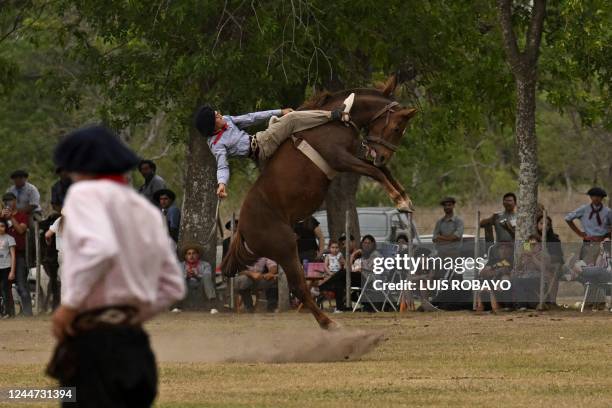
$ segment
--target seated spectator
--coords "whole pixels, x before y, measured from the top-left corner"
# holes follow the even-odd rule
[[[336,273],[344,268],[344,258],[342,253],[340,252],[338,243],[333,240],[329,242],[329,254],[325,258],[325,271],[327,275],[331,275]]]
[[[37,188],[32,184],[27,181],[29,175],[25,170],[15,170],[10,176],[13,181],[14,185],[6,190],[16,196],[16,208],[21,212],[28,214],[28,215],[35,212],[38,213],[42,212],[40,205],[40,194]]]
[[[250,266],[247,270],[242,272],[236,277],[234,282],[235,288],[241,296],[243,304],[246,310],[251,313],[255,310],[252,297],[258,290],[264,290],[267,302],[267,312],[274,312],[278,304],[278,287],[277,283],[278,269],[276,262],[266,258],[260,258],[254,265]]]
[[[26,236],[28,220],[28,213],[17,210],[17,198],[12,192],[6,192],[3,197],[4,207],[0,213],[0,218],[4,219],[9,224],[8,234],[12,236],[16,242],[15,251],[16,266],[15,267],[15,276],[19,297],[21,298],[22,312],[23,316],[32,316],[32,304],[27,280],[28,274],[26,263]]]
[[[480,272],[478,278],[482,281],[497,281],[511,278],[513,263],[513,250],[512,243],[500,243],[492,249],[491,256],[484,268]],[[490,298],[491,308],[494,312],[498,311],[500,307],[498,300],[501,294],[496,294],[494,290],[489,293]],[[476,311],[484,311],[484,303],[482,297],[482,291],[477,291],[477,300]]]
[[[546,247],[547,251],[550,256],[550,269],[546,271],[548,272],[547,279],[548,285],[546,293],[546,303],[549,308],[557,307],[556,303],[559,281],[562,271],[562,266],[564,262],[563,255],[563,251],[559,237],[554,231],[551,217],[546,216]],[[537,219],[537,234],[540,242],[543,237],[542,231],[544,226],[543,214],[540,214]]]
[[[156,165],[153,161],[149,160],[142,160],[139,164],[138,170],[144,178],[144,184],[138,188],[138,192],[143,195],[153,203],[153,204],[158,205],[154,198],[154,194],[159,190],[166,188],[166,183],[163,178],[156,174]]]
[[[176,244],[178,241],[180,226],[180,218],[181,216],[179,208],[174,205],[176,197],[175,193],[171,190],[167,189],[162,189],[155,192],[153,196],[155,201],[160,208],[166,220],[168,228],[169,234]]]
[[[59,180],[55,182],[51,188],[51,203],[52,207],[55,212],[60,213],[67,193],[68,189],[72,183],[67,171],[59,167],[58,167],[55,173],[59,175]]]
[[[182,306],[188,301],[191,295],[196,297],[195,301],[200,300],[203,294],[209,301],[216,299],[216,295],[215,286],[213,281],[211,265],[207,262],[201,259],[203,247],[196,243],[185,243],[181,250],[181,256],[183,259],[181,266],[188,291],[186,299],[182,302]],[[213,314],[218,313],[218,310],[213,307],[210,312]]]
[[[342,254],[346,254],[346,235],[342,234],[338,239],[339,250]],[[355,241],[354,235],[350,235],[349,250],[349,255],[353,253],[353,252],[357,247]]]
[[[605,291],[609,290],[607,283],[612,282],[612,251],[610,238],[607,238],[599,244],[599,250],[595,263],[592,265],[588,265],[582,259],[576,262],[570,261],[570,275],[567,280],[575,280],[584,284],[588,283],[592,285],[598,286]],[[585,306],[594,307],[600,309],[605,306],[605,302],[594,301],[595,297],[585,300]],[[595,292],[593,296],[597,296]]]
[[[376,250],[376,242],[374,237],[368,234],[363,237],[361,241],[361,247],[352,253],[350,261],[353,266],[353,271],[359,271],[363,274],[373,272],[374,258],[380,257],[380,253]]]
[[[444,216],[436,222],[433,234],[433,241],[439,257],[444,258],[455,258],[459,256],[462,244],[462,240],[464,229],[464,225],[463,220],[454,214],[455,200],[452,196],[443,199],[439,204],[443,206]]]
[[[550,258],[547,253],[543,251],[537,235],[530,235],[528,241],[519,257],[516,269],[513,272],[511,279],[513,300],[516,308],[535,308],[539,300],[540,276],[544,267],[547,271],[550,267]]]

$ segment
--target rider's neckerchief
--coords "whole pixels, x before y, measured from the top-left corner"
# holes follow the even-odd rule
[[[108,180],[122,184],[127,185],[128,183],[128,178],[121,174],[104,174],[102,175],[97,175],[95,178],[98,180]]]
[[[591,213],[589,215],[589,221],[595,214],[598,225],[602,225],[602,222],[599,214],[602,209],[603,209],[603,205],[600,205],[598,209],[595,208],[593,204],[590,205],[591,209]]]
[[[223,128],[218,131],[215,135],[216,135],[214,142],[213,140],[213,145],[217,145],[216,144],[219,140],[224,132],[224,131],[228,129],[228,124],[226,123]]]

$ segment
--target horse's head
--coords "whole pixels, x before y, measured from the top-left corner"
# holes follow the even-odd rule
[[[360,106],[355,116],[355,122],[357,127],[365,131],[364,144],[374,165],[379,166],[385,165],[398,148],[408,122],[416,113],[416,109],[402,106],[392,98],[392,93],[397,86],[396,76],[392,76],[380,92],[361,95],[357,92],[356,103]]]

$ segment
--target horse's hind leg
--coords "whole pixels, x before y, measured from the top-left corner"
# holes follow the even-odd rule
[[[309,309],[319,324],[322,329],[330,329],[334,323],[325,313],[321,311],[314,301],[307,287],[302,266],[296,256],[287,256],[286,258],[279,262],[286,274],[292,293],[302,302],[303,306]]]

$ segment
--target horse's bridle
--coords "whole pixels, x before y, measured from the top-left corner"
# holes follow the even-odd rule
[[[388,125],[389,121],[390,114],[396,110],[392,109],[400,104],[394,101],[387,104],[374,115],[372,117],[369,122],[360,128],[352,121],[348,122],[357,130],[358,135],[362,133],[362,130],[366,130],[367,134],[363,138],[363,143],[366,145],[372,143],[381,145],[390,150],[394,152],[399,148],[399,146],[391,143],[379,136],[371,134],[371,127],[375,121],[376,121],[384,115],[385,115],[385,127]]]

